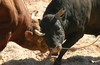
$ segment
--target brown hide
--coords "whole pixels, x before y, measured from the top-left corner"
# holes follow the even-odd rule
[[[34,41],[38,42],[37,41],[36,39],[32,40],[32,42],[28,42],[26,39],[24,34],[26,30],[30,30],[33,31],[35,29],[40,29],[36,27],[38,27],[34,22],[34,20],[32,23],[32,20],[29,15],[23,4],[22,0],[0,0],[0,51],[2,51],[5,47],[8,41],[12,41],[17,43],[22,46],[29,49],[34,50],[33,45],[34,47]]]
[[[14,20],[14,18],[13,15],[15,15],[15,17],[17,16],[15,14],[17,14],[17,12],[15,12],[15,14],[14,14],[14,8],[12,8],[13,7],[13,5],[11,7],[10,4],[11,4],[10,0],[9,1],[8,0],[1,0],[1,2],[0,2],[0,50],[2,50],[5,47],[9,37],[9,33],[11,30],[13,24],[15,26],[15,23],[14,24],[12,20]],[[12,12],[12,15],[10,15],[11,13]],[[13,18],[11,18],[12,16]],[[10,12],[10,11],[12,11]],[[7,2],[8,2],[8,3]],[[17,19],[17,18],[16,18]]]

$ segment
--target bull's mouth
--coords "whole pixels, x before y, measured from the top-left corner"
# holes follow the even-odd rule
[[[61,50],[57,48],[50,48],[50,53],[54,54],[59,52]]]
[[[50,54],[51,57],[53,54],[59,55],[60,51],[61,51],[62,47],[60,44],[59,46],[57,46],[54,48],[49,48]]]
[[[66,40],[65,39],[62,43],[62,44],[60,44],[53,48],[49,48],[50,53],[51,57],[53,54],[59,55],[60,51],[63,49],[62,45],[63,44],[64,44]]]

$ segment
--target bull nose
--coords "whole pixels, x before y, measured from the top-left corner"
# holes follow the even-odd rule
[[[50,48],[50,50],[53,54],[56,53],[60,52],[61,48],[62,50],[62,45],[60,44],[55,47],[53,48]]]
[[[62,49],[62,45],[61,44],[57,44],[59,45],[56,45],[56,47],[58,50]]]

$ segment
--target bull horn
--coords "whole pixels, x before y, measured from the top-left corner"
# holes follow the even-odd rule
[[[40,36],[44,36],[45,34],[46,33],[42,33],[36,29],[34,30],[36,35]]]
[[[64,8],[61,8],[55,15],[55,17],[59,17],[64,14],[65,11]]]

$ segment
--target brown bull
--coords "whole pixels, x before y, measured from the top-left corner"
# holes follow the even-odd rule
[[[38,42],[35,36],[34,35],[34,40],[33,40],[30,42],[27,41],[29,40],[26,40],[24,33],[26,34],[25,31],[30,30],[31,30],[33,33],[35,29],[39,30],[38,23],[37,21],[36,23],[36,20],[32,22],[32,20],[29,15],[23,4],[22,0],[0,0],[0,51],[2,51],[5,47],[8,41],[13,41],[24,47],[32,50],[36,48],[36,49],[39,48],[35,46],[37,46],[36,43],[38,43]],[[27,38],[27,35],[26,36]]]

